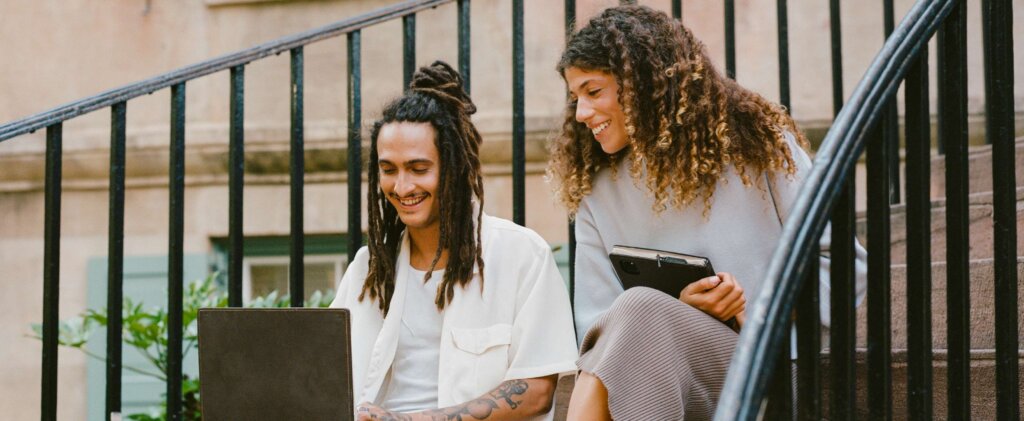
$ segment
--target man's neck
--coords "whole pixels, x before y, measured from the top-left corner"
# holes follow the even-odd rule
[[[412,267],[418,270],[429,270],[439,246],[440,234],[439,225],[434,227],[421,229],[408,228],[408,233],[410,237],[410,263]],[[446,249],[442,253],[437,263],[433,269],[436,270],[445,268],[448,260],[448,253]]]

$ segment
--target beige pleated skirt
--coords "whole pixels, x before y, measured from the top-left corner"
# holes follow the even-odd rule
[[[590,329],[582,342],[578,368],[599,378],[608,390],[610,414],[617,421],[650,420],[712,420],[738,335],[724,324],[708,315],[657,290],[646,288],[631,288],[620,295],[610,308]]]

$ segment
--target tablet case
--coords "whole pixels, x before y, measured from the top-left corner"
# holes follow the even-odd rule
[[[709,260],[704,257],[673,252],[635,247],[616,245],[609,255],[617,276],[624,289],[640,286],[653,288],[678,298],[683,288],[691,283],[706,277],[713,276],[715,272]]]
[[[231,420],[354,420],[351,365],[350,320],[347,309],[309,309],[301,308],[271,309],[201,308],[198,315],[200,384],[203,419],[208,421]]]

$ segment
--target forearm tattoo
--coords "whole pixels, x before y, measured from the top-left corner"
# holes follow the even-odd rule
[[[430,416],[433,421],[465,421],[469,419],[486,419],[492,415],[494,411],[500,407],[500,402],[504,402],[513,410],[518,408],[524,402],[522,397],[527,391],[530,385],[524,380],[518,379],[504,382],[485,396],[478,398],[457,406],[428,411],[423,414]]]

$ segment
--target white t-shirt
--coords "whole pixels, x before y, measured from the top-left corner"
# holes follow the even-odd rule
[[[381,400],[381,407],[398,412],[412,412],[427,409],[437,408],[437,391],[441,333],[443,321],[443,313],[436,308],[435,299],[438,285],[444,274],[443,270],[433,272],[431,278],[424,283],[425,272],[409,267],[408,286],[395,357],[390,372],[383,388],[385,392]]]

